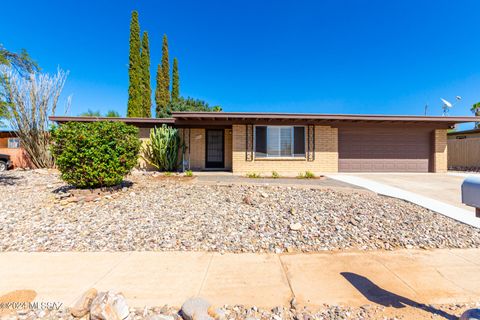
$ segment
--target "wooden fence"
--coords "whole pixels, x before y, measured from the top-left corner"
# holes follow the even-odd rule
[[[455,167],[476,168],[480,168],[480,138],[468,138],[464,139],[448,139],[448,164],[449,168]]]

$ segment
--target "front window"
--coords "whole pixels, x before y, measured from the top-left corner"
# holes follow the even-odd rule
[[[8,141],[8,148],[12,149],[16,149],[20,148],[20,139],[18,138],[9,138]]]
[[[259,158],[278,157],[305,157],[305,128],[302,126],[255,126],[255,157]]]

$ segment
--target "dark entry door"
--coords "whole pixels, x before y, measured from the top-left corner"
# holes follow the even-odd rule
[[[224,129],[206,129],[206,168],[224,168]]]

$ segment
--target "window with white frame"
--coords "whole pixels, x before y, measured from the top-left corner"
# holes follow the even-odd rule
[[[305,126],[255,126],[255,157],[259,158],[292,157],[305,157]]]
[[[20,139],[18,138],[9,138],[8,141],[8,148],[12,149],[16,149],[20,148]]]

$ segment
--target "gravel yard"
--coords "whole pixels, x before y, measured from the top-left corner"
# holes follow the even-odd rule
[[[362,250],[408,248],[463,248],[480,246],[480,231],[412,204],[399,200],[380,196],[359,190],[301,188],[281,186],[223,185],[203,185],[192,180],[182,181],[160,179],[151,175],[135,174],[128,177],[133,185],[111,193],[68,197],[71,193],[55,172],[35,171],[9,171],[0,175],[0,251],[78,251],[189,250],[232,252],[283,252],[358,249]]]

